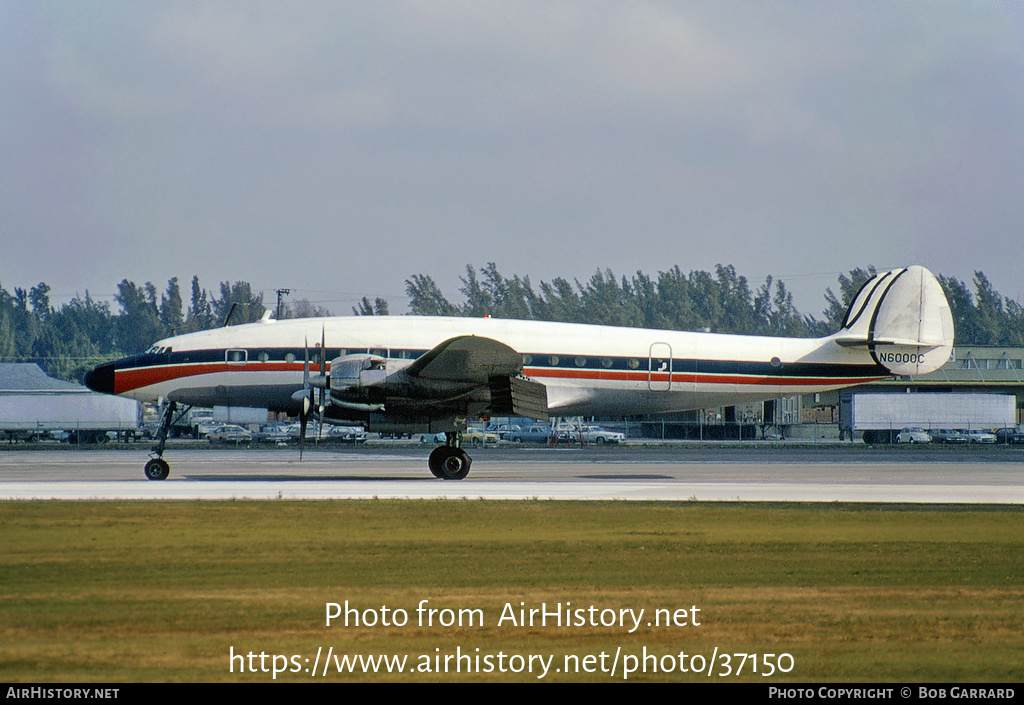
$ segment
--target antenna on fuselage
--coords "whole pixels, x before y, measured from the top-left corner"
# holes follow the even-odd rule
[[[232,302],[231,307],[221,327],[226,327],[228,326],[233,315],[235,311],[238,306],[238,302]]]

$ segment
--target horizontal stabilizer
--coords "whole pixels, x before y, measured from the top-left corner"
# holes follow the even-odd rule
[[[921,345],[921,342],[913,339],[884,339],[886,340],[875,339],[870,341],[865,338],[844,338],[840,337],[833,340],[838,344],[845,347],[892,346],[916,346],[924,348],[931,348],[940,347],[941,344],[929,345]]]
[[[948,360],[952,349],[954,330],[950,309],[939,281],[925,267],[913,266],[877,274],[870,278],[858,292],[845,315],[842,329],[831,339],[842,347],[865,347],[877,362],[896,375],[920,375],[934,371]]]

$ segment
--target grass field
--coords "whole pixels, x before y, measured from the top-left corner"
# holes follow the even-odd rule
[[[638,669],[629,680],[736,680],[765,682],[816,681],[1021,682],[1024,667],[1024,509],[1019,507],[446,501],[270,502],[13,502],[0,504],[0,681],[265,681],[278,680],[547,681],[620,681],[631,662]],[[321,675],[328,648],[339,654],[407,656],[402,674],[336,672],[337,660]],[[543,606],[564,618],[522,625],[519,611]],[[355,612],[326,626],[327,603],[347,603]],[[618,624],[619,610],[642,610],[640,623]],[[654,625],[655,615],[675,617],[675,623]]]

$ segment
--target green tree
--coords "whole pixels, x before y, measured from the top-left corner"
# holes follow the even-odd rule
[[[603,272],[597,270],[585,285],[576,284],[580,292],[581,305],[579,322],[597,323],[607,325],[638,327],[642,325],[643,317],[640,309],[637,305],[630,286],[624,278],[620,282],[610,269]]]
[[[954,322],[954,335],[956,344],[975,344],[979,338],[978,329],[973,300],[970,290],[963,282],[955,278],[938,275],[938,279],[949,304]]]
[[[357,307],[352,308],[353,314],[358,316],[375,315],[389,315],[388,302],[384,299],[379,297],[371,304],[368,298],[364,296]]]
[[[159,318],[164,329],[170,334],[174,334],[184,332],[184,323],[183,304],[177,276],[168,281],[167,291],[161,298],[159,310]]]
[[[114,298],[121,307],[121,311],[115,321],[117,346],[123,354],[134,354],[143,352],[157,340],[164,337],[165,331],[160,321],[156,303],[155,287],[149,282],[143,289],[125,278],[118,286],[118,291]]]
[[[194,275],[191,284],[191,302],[186,320],[186,330],[191,331],[208,330],[214,326],[212,309],[205,290],[200,287],[198,275]]]
[[[414,275],[406,280],[406,291],[410,300],[409,305],[411,312],[415,315],[442,316],[454,316],[459,314],[459,310],[446,299],[432,278],[427,275]]]
[[[733,265],[725,265],[717,264],[716,269],[716,282],[718,287],[719,309],[719,317],[715,324],[715,329],[740,334],[752,334],[757,332],[752,296],[746,277],[738,275]]]
[[[658,311],[654,327],[678,330],[697,330],[697,316],[691,296],[691,289],[689,280],[678,265],[670,269],[659,273],[657,283],[657,305]]]
[[[50,287],[44,283],[40,283],[30,290],[29,298],[32,306],[32,311],[41,322],[45,322],[52,312],[49,299]]]
[[[511,279],[504,278],[498,271],[495,263],[491,262],[481,271],[484,277],[484,286],[492,302],[493,314],[499,318],[529,320],[534,318],[533,304],[536,299],[528,280],[515,276]]]
[[[475,268],[467,263],[465,277],[460,277],[462,284],[460,290],[465,298],[465,303],[460,310],[461,315],[472,317],[483,317],[493,315],[494,301],[492,294],[477,277]]]
[[[1005,338],[1003,330],[1006,319],[1002,296],[995,290],[983,272],[975,271],[975,317],[976,325],[975,332],[977,344],[991,345],[1004,344]]]
[[[827,288],[825,296],[827,307],[824,313],[825,319],[828,329],[834,332],[840,329],[846,312],[856,295],[864,284],[869,279],[876,274],[875,266],[869,266],[867,270],[857,268],[851,271],[849,276],[839,275],[839,283],[840,293],[838,297],[831,288]]]
[[[220,297],[211,304],[216,325],[237,325],[260,320],[265,310],[262,300],[262,292],[258,295],[254,294],[249,283],[242,281],[237,281],[233,284],[224,281],[220,285]],[[228,321],[229,314],[232,318]]]

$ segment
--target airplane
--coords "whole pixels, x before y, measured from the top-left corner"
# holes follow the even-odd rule
[[[519,416],[546,421],[549,417],[654,414],[730,405],[834,389],[897,376],[926,374],[939,368],[951,355],[954,332],[950,309],[939,282],[926,268],[914,266],[876,274],[856,293],[837,334],[810,339],[733,335],[491,318],[372,316],[274,320],[267,315],[259,322],[184,334],[160,340],[143,353],[97,366],[84,377],[89,389],[163,405],[159,442],[144,469],[147,479],[164,480],[170,469],[163,457],[166,437],[178,405],[255,407],[299,416],[303,443],[308,420],[364,426],[368,432],[445,433],[446,443],[432,450],[427,465],[434,476],[448,481],[466,478],[472,459],[460,446],[459,435],[471,419],[493,416]]]

